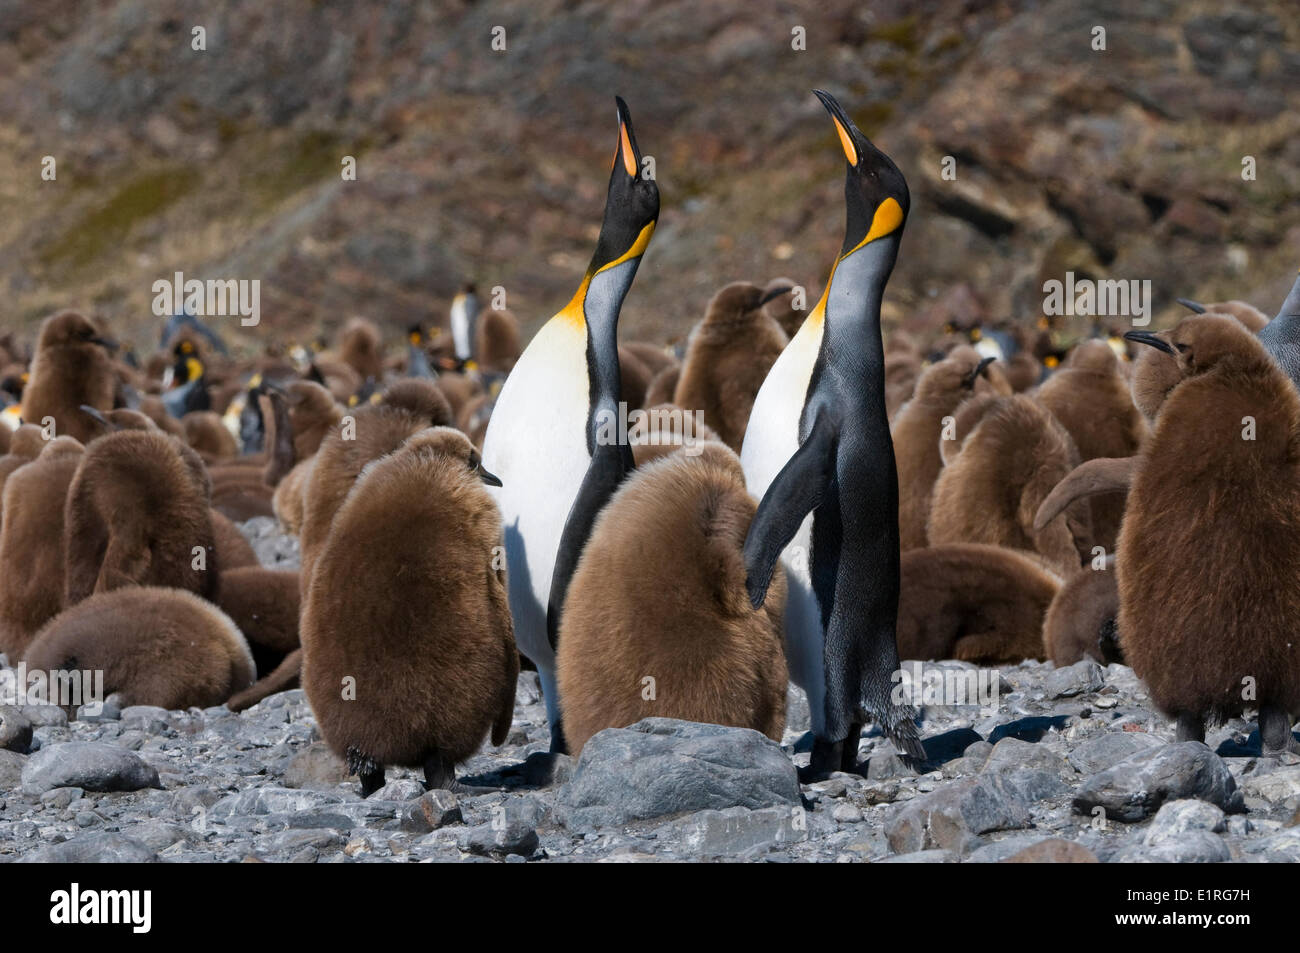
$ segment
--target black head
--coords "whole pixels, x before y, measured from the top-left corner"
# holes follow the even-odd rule
[[[841,252],[842,258],[868,241],[894,234],[900,234],[910,208],[910,195],[904,176],[890,158],[874,146],[856,126],[833,96],[823,90],[813,90],[832,117],[847,163],[845,187],[847,214],[846,236]]]
[[[644,174],[642,168],[642,155],[639,150],[627,105],[621,97],[616,96],[618,131],[616,147],[608,188],[607,197],[599,239],[588,272],[588,276],[621,259],[640,255],[648,242],[659,213],[660,204],[658,187],[654,179]]]

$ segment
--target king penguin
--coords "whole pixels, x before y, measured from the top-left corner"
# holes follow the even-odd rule
[[[870,717],[907,756],[925,759],[910,709],[891,701],[892,674],[898,669],[896,627],[900,580],[897,476],[885,400],[880,308],[884,288],[895,262],[910,204],[908,187],[900,170],[857,129],[837,101],[825,92],[815,91],[831,116],[847,161],[845,188],[847,219],[845,239],[822,297],[770,371],[757,396],[742,449],[742,463],[750,491],[762,498],[743,548],[751,603],[761,607],[778,558],[787,569],[786,649],[791,678],[808,693],[815,740],[805,779],[816,779],[836,770],[855,771],[861,724]]]
[[[555,674],[555,648],[559,607],[597,513],[634,465],[630,448],[615,430],[611,441],[610,422],[618,419],[618,398],[621,384],[617,346],[617,324],[620,308],[655,229],[660,205],[657,184],[639,173],[641,160],[627,105],[617,96],[618,138],[602,224],[593,258],[573,299],[541,328],[518,360],[500,393],[483,442],[483,462],[504,484],[493,491],[503,517],[509,598],[519,650],[536,664],[543,689],[555,752],[565,752]]]
[[[476,334],[479,305],[475,285],[467,284],[462,291],[454,297],[450,312],[450,325],[452,333],[455,357],[461,363],[474,359],[475,353]]]

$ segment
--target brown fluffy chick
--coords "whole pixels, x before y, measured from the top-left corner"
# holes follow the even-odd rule
[[[415,435],[399,449],[370,466],[340,508],[318,562],[302,613],[302,683],[324,738],[360,777],[365,795],[383,784],[384,765],[423,765],[430,788],[449,786],[455,765],[474,754],[490,731],[493,745],[503,744],[512,720],[518,661],[502,568],[495,568],[502,546],[502,518],[482,484],[490,479],[468,439],[455,429],[439,427]]]
[[[108,348],[111,344],[88,318],[77,312],[65,311],[48,318],[42,323],[29,380],[23,392],[23,421],[42,425],[46,417],[54,418],[56,434],[70,436],[83,443],[92,439],[94,426],[80,409],[84,404],[105,412],[113,408],[117,376]]]
[[[1119,605],[1119,597],[1113,556],[1105,569],[1086,568],[1066,581],[1049,608],[1043,626],[1043,643],[1049,656],[1057,667],[1069,666],[1088,656],[1103,665],[1123,661],[1116,642],[1115,631]]]
[[[1038,532],[1033,525],[1039,506],[1059,481],[1078,465],[1078,454],[1067,431],[1048,411],[1028,396],[999,397],[964,441],[960,453],[941,472],[934,489],[928,532],[929,543],[977,542],[1004,546],[1036,554],[1055,572],[1065,578],[1079,570],[1091,536],[1090,517],[1086,499],[1076,503]]]
[[[1126,457],[1136,453],[1147,432],[1146,422],[1132,400],[1129,383],[1121,372],[1118,357],[1105,341],[1096,339],[1083,342],[1072,350],[1065,366],[1037,388],[1036,397],[1062,424],[1070,434],[1082,461],[1100,458]],[[1104,547],[1107,552],[1114,552],[1125,505],[1124,493],[1109,493],[1091,497],[1092,544]]]
[[[745,282],[735,282],[721,289],[709,303],[705,317],[691,333],[673,402],[678,406],[704,412],[704,420],[735,452],[740,450],[755,397],[772,365],[788,342],[788,338],[777,322],[763,311],[765,289]]]
[[[911,399],[900,410],[891,427],[898,476],[900,545],[903,552],[925,546],[932,490],[943,464],[941,445],[950,435],[945,433],[945,422],[949,423],[959,405],[975,392],[976,383],[994,359],[981,357],[973,347],[961,346],[956,348],[943,360],[928,367],[922,375]]]
[[[1202,740],[1205,720],[1222,721],[1258,704],[1262,742],[1267,753],[1299,748],[1289,731],[1300,706],[1300,646],[1293,631],[1300,607],[1300,535],[1293,531],[1300,516],[1300,394],[1253,334],[1233,318],[1209,314],[1186,318],[1164,336],[1132,331],[1126,337],[1156,346],[1175,358],[1182,379],[1168,394],[1138,465],[1118,546],[1119,638],[1126,661],[1147,685],[1156,704],[1177,722],[1178,740]]]
[[[1060,587],[1060,579],[1017,550],[979,544],[957,543],[910,551],[902,555],[897,638],[899,658],[920,661],[957,659],[985,665],[1017,664],[1026,659],[1041,659],[1045,657],[1042,635],[1044,617]]]
[[[354,370],[363,383],[368,378],[378,383],[383,374],[383,357],[382,338],[377,326],[367,318],[358,316],[350,319],[341,331],[339,341],[339,356],[342,361]]]
[[[677,452],[632,473],[599,515],[568,590],[558,643],[557,670],[566,739],[575,757],[592,735],[605,728],[622,727],[653,716],[751,728],[779,741],[784,727],[788,676],[783,647],[784,577],[775,578],[763,609],[753,610],[747,595],[743,545],[757,505],[747,491],[738,456],[723,444],[709,443],[695,457]]]
[[[64,513],[68,489],[81,465],[84,448],[74,438],[63,436],[48,442],[35,460],[13,471],[5,482],[3,497],[4,518],[0,526],[0,644],[0,649],[11,661],[19,658],[38,630],[63,608],[65,570]]]
[[[103,672],[103,696],[118,694],[123,706],[150,705],[172,710],[216,706],[253,683],[255,667],[247,644],[232,620],[212,604],[185,590],[143,586],[96,594],[59,614],[42,629],[23,657],[30,670]]]

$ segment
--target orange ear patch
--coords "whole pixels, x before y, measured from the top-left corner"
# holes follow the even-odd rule
[[[856,166],[858,162],[856,148],[848,131],[835,116],[831,116],[832,120],[836,128],[846,158],[850,165]]]

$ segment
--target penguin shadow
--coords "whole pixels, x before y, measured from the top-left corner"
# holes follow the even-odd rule
[[[1235,733],[1220,743],[1214,751],[1220,757],[1241,757],[1258,758],[1263,756],[1263,748],[1259,729],[1256,724],[1248,736],[1240,732]],[[1300,735],[1293,732],[1291,737],[1300,743]]]

